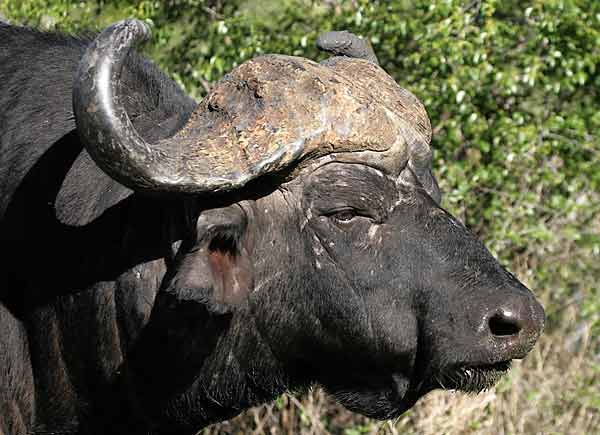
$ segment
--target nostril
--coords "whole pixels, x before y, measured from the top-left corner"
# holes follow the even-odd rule
[[[498,336],[508,336],[517,335],[521,329],[521,327],[517,319],[503,313],[497,313],[489,319],[489,327],[493,335]]]

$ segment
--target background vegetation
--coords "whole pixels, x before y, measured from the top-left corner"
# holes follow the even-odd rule
[[[126,17],[138,17],[154,24],[154,39],[145,51],[196,98],[201,98],[211,84],[236,65],[260,53],[275,52],[321,59],[314,42],[318,32],[344,28],[370,39],[384,68],[402,85],[423,100],[434,126],[435,172],[445,193],[443,204],[483,238],[490,249],[543,300],[548,317],[545,334],[536,350],[494,389],[476,398],[447,392],[434,392],[397,421],[384,423],[365,420],[342,409],[316,390],[301,398],[284,396],[273,404],[252,410],[234,420],[209,429],[203,433],[331,433],[351,435],[372,433],[587,434],[600,432],[600,0],[395,0],[391,1],[295,0],[170,0],[166,1],[100,0],[81,2],[63,0],[0,0],[0,14],[13,23],[70,32],[99,28]]]

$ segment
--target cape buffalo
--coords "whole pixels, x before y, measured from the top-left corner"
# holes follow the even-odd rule
[[[440,195],[431,171],[430,122],[422,104],[381,69],[369,46],[349,33],[329,33],[318,40],[320,47],[337,55],[321,63],[297,57],[270,54],[247,61],[225,76],[199,104],[131,47],[149,36],[147,26],[129,19],[109,27],[91,40],[0,24],[0,242],[5,256],[0,274],[0,434],[189,434],[284,393],[320,384],[350,410],[379,419],[397,417],[433,388],[477,391],[490,387],[509,367],[512,359],[525,357],[543,330],[544,311],[529,290],[504,269],[466,228],[439,205]]]

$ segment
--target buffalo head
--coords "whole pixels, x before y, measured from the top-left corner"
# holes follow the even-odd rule
[[[122,65],[133,44],[148,36],[147,28],[138,21],[124,21],[104,30],[87,49],[75,78],[73,101],[79,134],[94,161],[115,180],[143,194],[171,196],[185,205],[179,211],[185,235],[172,241],[173,256],[154,300],[149,320],[124,358],[123,371],[132,401],[158,431],[192,432],[200,425],[225,418],[286,391],[320,383],[350,410],[380,419],[399,416],[431,389],[446,388],[475,391],[490,387],[509,368],[511,360],[525,357],[539,337],[545,312],[529,290],[501,266],[465,226],[440,207],[440,194],[431,170],[430,123],[424,107],[415,96],[400,87],[377,65],[373,51],[349,34],[329,34],[319,40],[320,46],[339,55],[319,64],[303,58],[277,55],[260,56],[237,67],[218,83],[174,136],[148,144],[131,124],[118,89]]]

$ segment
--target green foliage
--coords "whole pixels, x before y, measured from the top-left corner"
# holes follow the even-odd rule
[[[435,172],[445,193],[444,204],[484,239],[492,251],[543,298],[549,317],[547,332],[559,326],[565,305],[577,304],[579,320],[592,329],[592,353],[599,354],[600,312],[600,85],[600,2],[596,0],[423,0],[366,1],[250,0],[243,1],[175,0],[163,1],[101,0],[81,2],[62,0],[10,0],[0,3],[0,10],[9,20],[37,27],[76,32],[91,28],[98,29],[121,18],[136,17],[154,24],[154,42],[146,47],[150,56],[192,94],[200,98],[214,81],[245,60],[263,53],[275,52],[323,59],[314,47],[317,33],[334,29],[346,29],[370,39],[383,67],[404,87],[412,91],[424,102],[434,126]],[[598,407],[600,393],[588,387],[582,399]],[[362,433],[358,427],[351,433]]]

